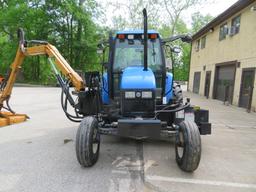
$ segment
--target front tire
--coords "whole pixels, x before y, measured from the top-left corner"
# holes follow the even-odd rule
[[[183,93],[181,87],[181,85],[175,82],[174,81],[173,87],[173,91],[174,99],[175,103],[182,105],[183,103]]]
[[[197,126],[195,122],[189,121],[182,121],[180,125],[178,130],[176,134],[176,142],[175,147],[176,157],[176,161],[178,165],[183,171],[188,172],[192,172],[197,169],[200,162],[201,154],[201,140],[199,131]]]
[[[84,167],[90,167],[94,165],[97,161],[99,156],[100,144],[100,135],[98,131],[98,123],[96,118],[91,116],[88,116],[83,119],[78,129],[76,136],[76,154],[78,162]]]

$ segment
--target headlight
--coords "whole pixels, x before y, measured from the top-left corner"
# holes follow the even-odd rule
[[[131,98],[135,98],[135,92],[129,91],[127,92],[125,92],[125,98],[129,98],[127,99]]]
[[[152,92],[150,91],[143,91],[142,94],[142,98],[152,98]]]

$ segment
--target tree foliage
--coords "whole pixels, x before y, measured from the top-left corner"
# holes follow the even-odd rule
[[[197,13],[193,13],[192,16],[192,32],[195,33],[197,32],[203,27],[210,22],[213,18],[212,16],[208,14],[204,16],[205,15],[200,14],[200,12],[195,12]]]
[[[19,27],[22,27],[25,31],[27,39],[32,40],[30,39],[46,40],[57,47],[74,69],[87,70],[92,70],[97,68],[96,46],[98,41],[97,28],[93,21],[93,17],[99,13],[96,1],[92,0],[81,0],[77,1],[71,0],[10,0],[2,0],[0,3],[0,73],[5,73],[9,67],[14,58],[18,43],[16,32]],[[48,83],[54,80],[50,75],[51,71],[50,66],[46,61],[45,57],[38,57],[26,58],[25,62],[22,69],[22,73],[25,81],[39,81],[43,83]]]
[[[191,47],[190,44],[181,42],[182,41],[179,41],[172,43],[173,48],[175,46],[181,47],[182,52],[179,54],[172,53],[173,65],[173,69],[172,71],[174,75],[175,80],[186,81],[188,80],[189,67],[190,59],[190,51]],[[190,33],[190,29],[187,26],[185,22],[181,19],[179,19],[176,23],[176,27],[177,34],[186,34]],[[169,37],[170,35],[170,31],[172,30],[170,26],[164,26],[160,28],[159,31],[164,37]],[[170,57],[170,55],[167,56]]]
[[[134,29],[138,29],[142,27],[143,26],[142,13],[143,8],[147,8],[149,28],[150,27],[154,28],[158,26],[160,22],[160,17],[161,9],[160,0],[130,0],[126,2],[115,0],[114,2],[110,2],[110,4],[113,8],[113,10],[122,10],[125,12],[120,12],[120,14],[113,17],[113,26],[115,30],[121,30],[130,28]]]
[[[8,69],[15,56],[18,44],[18,40],[16,36],[16,32],[19,27],[23,27],[26,33],[26,38],[30,40],[35,39],[42,40],[46,40],[57,47],[74,69],[86,71],[99,69],[99,60],[96,54],[97,43],[104,38],[108,38],[108,31],[113,30],[118,30],[130,28],[142,28],[143,19],[142,14],[142,9],[147,7],[149,28],[157,29],[160,33],[162,37],[168,37],[175,34],[181,34],[194,33],[210,21],[213,18],[209,15],[204,16],[197,12],[192,15],[192,29],[188,28],[187,24],[182,19],[182,15],[186,10],[208,0],[130,0],[124,1],[110,0],[109,5],[113,7],[113,11],[118,10],[112,19],[113,27],[104,25],[100,26],[95,24],[103,18],[102,9],[96,0],[0,0],[0,73],[4,74]],[[46,57],[34,57],[26,58],[25,62],[21,70],[24,81],[34,81],[44,83],[55,82],[51,72],[50,66],[47,62]],[[178,42],[174,44],[180,46],[183,50],[182,54],[174,56],[175,78],[178,80],[187,80],[188,76],[190,53],[190,45]],[[109,17],[109,15],[104,16]]]
[[[197,32],[208,23],[214,18],[209,14],[205,16],[201,14],[198,12],[192,14],[192,27],[188,28],[186,23],[180,17],[181,11],[183,11],[189,7],[187,6],[194,6],[193,2],[199,3],[203,1],[192,1],[188,0],[183,2],[184,4],[180,0],[173,12],[171,11],[167,11],[170,13],[171,21],[172,24],[168,25],[162,25],[159,30],[159,31],[164,37],[168,37],[168,35],[187,34],[194,34]],[[174,61],[173,65],[174,69],[173,71],[175,76],[175,79],[178,80],[184,81],[188,81],[189,71],[190,56],[191,50],[191,46],[188,44],[177,42],[175,42],[173,46],[178,46],[182,48],[182,53],[179,55],[173,55]],[[174,5],[171,6],[175,7],[175,1],[170,0],[169,3]],[[167,3],[164,4],[168,7],[168,3],[167,5],[168,0],[163,0]]]
[[[183,12],[187,10],[187,9],[195,6],[204,2],[206,0],[163,0],[162,4],[163,4],[170,19],[170,23],[172,27],[171,28],[171,33],[172,35],[175,34],[176,27],[178,23]]]
[[[109,4],[115,8],[112,10],[119,10],[120,15],[115,15],[112,19],[113,26],[113,30],[118,30],[130,28],[143,28],[142,8],[147,8],[148,14],[148,20],[149,28],[157,29],[160,33],[163,38],[169,37],[173,35],[184,34],[192,34],[199,30],[199,28],[206,24],[212,18],[210,15],[204,16],[199,13],[194,13],[192,17],[192,29],[188,28],[187,24],[182,20],[183,14],[189,9],[211,0],[149,0],[151,1],[141,0],[117,1],[109,0]],[[175,42],[172,46],[180,46],[182,49],[182,54],[178,55],[174,55],[175,63],[173,64],[175,69],[174,70],[176,80],[188,80],[189,71],[190,53],[190,46],[191,45],[179,42]]]

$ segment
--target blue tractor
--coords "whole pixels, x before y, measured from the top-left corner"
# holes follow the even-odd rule
[[[174,82],[172,73],[168,72],[165,57],[164,48],[170,48],[169,52],[177,52],[170,43],[179,39],[184,42],[191,43],[191,38],[186,35],[180,35],[171,37],[167,39],[161,39],[159,33],[153,30],[147,30],[147,14],[145,9],[143,10],[144,20],[144,30],[124,31],[117,32],[114,36],[110,35],[108,41],[98,44],[103,51],[103,55],[108,55],[107,62],[102,62],[102,73],[98,72],[88,72],[81,76],[76,72],[72,68],[64,58],[54,46],[45,41],[37,40],[25,41],[24,30],[18,29],[19,45],[15,59],[12,65],[11,70],[4,79],[0,77],[0,126],[26,121],[27,116],[17,114],[9,107],[9,101],[18,70],[26,56],[46,55],[56,76],[59,85],[62,89],[61,102],[63,110],[68,119],[77,122],[81,122],[76,136],[76,150],[77,158],[80,164],[85,167],[90,167],[98,161],[100,146],[100,135],[112,135],[137,139],[158,139],[175,135],[176,141],[175,140],[176,160],[178,165],[183,171],[191,172],[195,170],[199,165],[201,153],[201,142],[200,135],[211,134],[211,125],[209,122],[209,112],[198,107],[192,106],[188,98],[184,103],[181,88],[178,84]],[[71,114],[67,106],[71,106],[75,112]],[[69,90],[73,85],[74,91]],[[2,105],[5,100],[6,106]]]
[[[78,94],[79,100],[76,107],[78,112],[84,117],[79,127],[76,138],[76,150],[77,158],[80,164],[85,167],[89,167],[95,164],[98,160],[100,147],[100,135],[113,135],[138,139],[158,139],[172,135],[176,136],[175,148],[176,150],[176,160],[179,167],[186,172],[193,172],[198,166],[200,161],[201,151],[201,143],[200,134],[211,134],[211,125],[208,121],[208,111],[192,106],[188,98],[185,103],[183,100],[181,87],[173,81],[173,74],[167,71],[164,51],[164,47],[170,47],[170,43],[179,39],[184,42],[191,43],[191,38],[186,35],[179,35],[166,39],[162,39],[157,31],[147,29],[147,14],[145,9],[143,10],[144,20],[144,30],[120,31],[113,35],[111,34],[108,41],[99,44],[104,55],[108,55],[107,62],[103,62],[103,70],[102,76],[97,72],[90,72],[85,74],[85,79],[88,89],[86,94],[82,93]],[[174,51],[171,47],[169,51]]]

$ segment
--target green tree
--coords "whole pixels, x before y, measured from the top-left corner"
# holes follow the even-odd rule
[[[14,58],[18,42],[16,35],[16,32],[19,27],[23,27],[26,33],[26,38],[30,40],[35,39],[46,40],[57,47],[74,69],[85,70],[94,70],[99,67],[97,64],[96,46],[99,38],[96,32],[98,28],[94,23],[93,18],[97,16],[100,17],[100,12],[98,4],[93,0],[82,0],[78,1],[68,0],[63,1],[55,0],[31,0],[27,1],[19,0],[14,0],[4,1],[0,1],[0,58],[0,73],[5,73],[9,67]],[[22,74],[24,75],[25,81],[39,81],[43,83],[47,83],[55,80],[49,75],[51,72],[50,66],[46,62],[45,57],[31,57],[26,59],[22,69]]]
[[[210,22],[213,18],[210,14],[208,14],[204,16],[199,12],[195,12],[197,13],[193,13],[192,16],[192,32],[193,34],[197,32],[203,27]]]
[[[113,25],[113,29],[117,30],[121,30],[126,28],[127,24],[127,21],[120,15],[118,16],[113,16],[112,21]]]
[[[191,45],[186,43],[182,43],[179,41],[172,43],[173,46],[177,46],[181,47],[182,51],[182,53],[178,55],[176,54],[173,55],[174,61],[173,65],[174,69],[173,71],[175,76],[175,80],[178,80],[187,81],[189,77],[188,78],[189,72],[189,67],[190,59]],[[190,30],[187,26],[185,22],[181,19],[178,20],[175,25],[175,34],[193,34],[203,27],[204,26],[213,19],[213,17],[209,15],[204,16],[197,12],[192,15],[192,27]],[[162,35],[164,37],[169,37],[173,28],[169,25],[162,25],[159,29],[159,31]]]
[[[170,19],[171,30],[171,34],[175,34],[177,31],[176,32],[176,27],[179,22],[181,18],[182,13],[188,9],[189,8],[194,7],[200,4],[201,4],[207,0],[162,0],[162,3],[165,8],[166,11]]]
[[[119,14],[121,15],[114,16],[114,30],[120,30],[130,28],[137,29],[141,29],[143,25],[143,19],[142,12],[143,8],[147,8],[148,18],[149,28],[155,28],[159,26],[160,20],[161,6],[159,2],[159,0],[130,0],[126,2],[122,2],[117,0],[113,2],[110,1],[109,3],[113,8],[113,10],[121,10],[123,11]],[[119,24],[116,22],[120,22]]]
[[[115,16],[113,20],[114,22],[114,29],[135,28],[142,28],[142,9],[147,7],[149,23],[149,28],[154,28],[158,30],[163,38],[169,37],[176,34],[186,34],[194,32],[190,30],[182,19],[182,15],[188,8],[194,7],[210,0],[152,0],[148,1],[142,0],[132,0],[127,2],[120,3],[119,0],[111,4],[118,10],[123,10],[122,14],[117,17]],[[190,55],[190,46],[191,45],[179,42],[175,42],[171,45],[176,46],[180,46],[182,49],[182,54],[178,55],[174,55],[175,63],[173,64],[174,68],[175,78],[177,80],[188,80],[188,76]],[[194,22],[195,21],[200,18],[194,18]],[[192,24],[195,25],[195,23]]]
[[[189,68],[190,58],[190,44],[181,42],[182,41],[176,41],[172,44],[173,48],[175,46],[177,46],[181,48],[181,52],[182,53],[178,54],[173,53],[173,72],[175,80],[183,81],[187,81],[188,79]],[[180,19],[176,22],[176,26],[175,29],[177,34],[189,34],[190,32],[185,22],[181,19]]]

